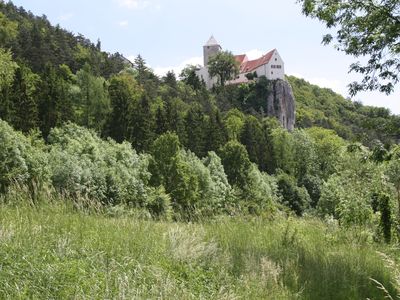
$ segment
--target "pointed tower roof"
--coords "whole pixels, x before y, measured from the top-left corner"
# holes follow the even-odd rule
[[[213,35],[209,38],[209,39],[205,46],[210,46],[219,45],[219,44],[216,39],[215,39]]]

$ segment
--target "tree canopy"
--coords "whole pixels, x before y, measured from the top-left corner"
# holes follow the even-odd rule
[[[330,29],[337,30],[335,38],[332,34],[326,34],[323,38],[323,43],[328,44],[335,40],[337,49],[355,57],[361,60],[350,65],[350,72],[353,71],[362,74],[363,78],[360,82],[354,82],[349,85],[351,95],[355,95],[358,91],[367,91],[378,90],[387,94],[393,92],[395,86],[400,80],[400,4],[399,0],[367,0],[363,1],[349,0],[340,0],[336,1],[326,0],[298,0],[302,5],[303,13],[307,16],[321,20]]]
[[[208,63],[209,73],[211,77],[218,76],[219,82],[223,87],[227,81],[235,78],[239,71],[239,64],[235,59],[232,53],[228,51],[221,51],[215,55],[210,58]]]

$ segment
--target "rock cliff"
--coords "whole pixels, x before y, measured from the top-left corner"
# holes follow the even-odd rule
[[[285,128],[290,131],[294,130],[295,120],[295,100],[292,89],[290,85],[287,81],[279,79],[272,81],[272,89],[268,96],[267,101],[267,115],[277,117]]]

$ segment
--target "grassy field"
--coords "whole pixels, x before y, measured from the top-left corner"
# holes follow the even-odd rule
[[[82,213],[62,204],[45,204],[36,207],[0,205],[0,298],[7,299],[224,299],[383,299],[385,295],[370,278],[374,279],[383,284],[395,300],[396,294],[395,275],[387,265],[379,252],[389,253],[392,257],[399,256],[400,252],[393,248],[383,248],[371,242],[368,234],[354,230],[341,230],[333,223],[328,225],[316,220],[278,218],[272,221],[259,218],[240,219],[224,218],[199,224],[190,224],[139,220],[133,217],[110,217],[105,215]]]

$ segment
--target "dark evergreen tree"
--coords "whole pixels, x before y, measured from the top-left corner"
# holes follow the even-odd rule
[[[259,121],[253,116],[248,116],[245,121],[241,135],[241,139],[240,137],[241,142],[246,148],[249,155],[250,160],[255,163],[259,165],[262,170],[265,170],[265,165],[263,159],[263,149],[265,146],[264,137],[261,125]]]
[[[13,120],[13,124],[16,129],[26,132],[38,126],[38,113],[37,96],[36,91],[39,80],[39,76],[31,72],[29,68],[23,65],[21,65],[16,71],[15,78],[12,90],[12,99],[14,110],[13,108],[14,115]]]
[[[227,141],[227,133],[222,120],[220,112],[218,109],[215,109],[210,112],[208,119],[205,137],[205,145],[206,151],[212,151],[217,152]]]
[[[57,123],[57,102],[60,97],[59,92],[59,82],[57,77],[56,70],[51,65],[47,65],[43,74],[43,79],[40,85],[40,101],[39,105],[40,121],[40,129],[46,138],[50,131]]]
[[[187,138],[185,146],[195,153],[198,157],[202,157],[206,155],[205,147],[206,123],[204,118],[204,114],[200,105],[196,104],[193,104],[188,111],[185,120],[185,126],[186,130]]]
[[[153,141],[154,137],[155,121],[153,112],[152,112],[148,98],[144,95],[137,104],[131,108],[129,118],[129,139],[132,143],[134,148],[138,151],[147,151]]]
[[[123,140],[128,138],[128,134],[129,132],[128,128],[129,120],[130,116],[129,115],[130,107],[134,106],[136,100],[138,88],[136,82],[131,76],[127,75],[119,75],[111,78],[110,83],[108,89],[109,94],[111,103],[111,112],[108,119],[107,126],[107,132],[112,138],[118,142],[122,142]]]
[[[158,135],[160,135],[167,132],[168,130],[168,126],[165,111],[162,105],[157,108],[155,119],[155,133]]]

